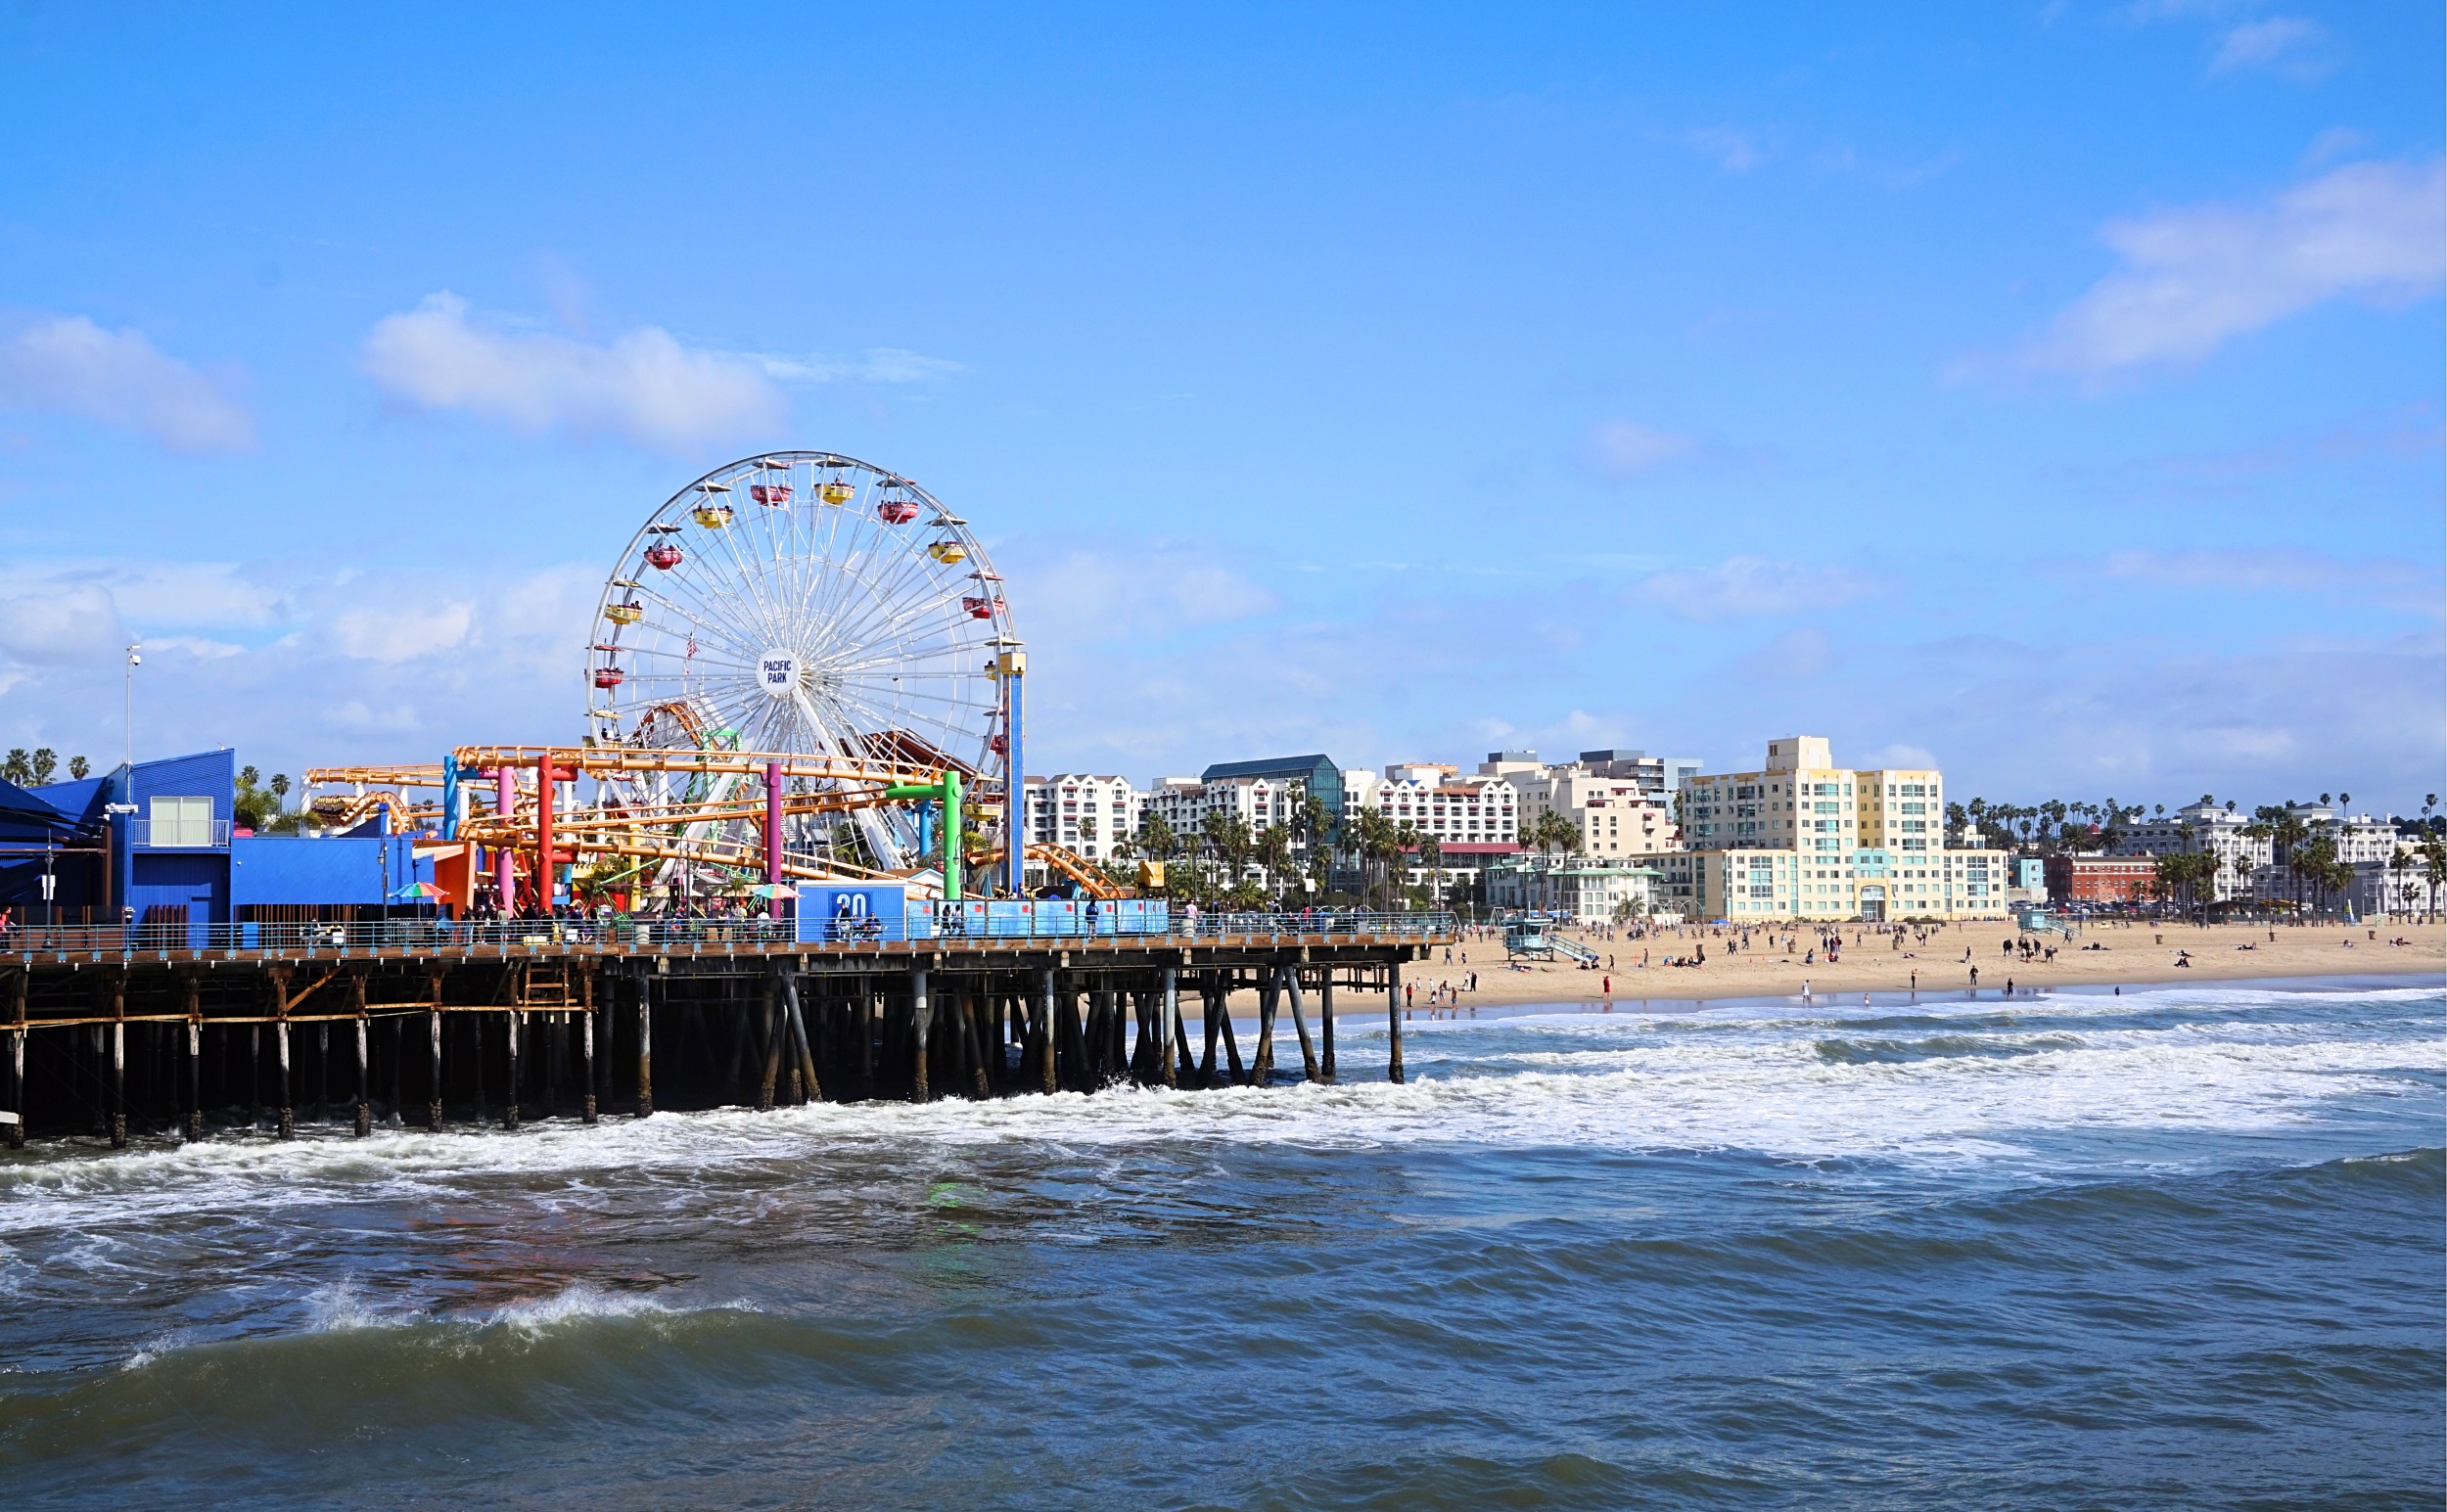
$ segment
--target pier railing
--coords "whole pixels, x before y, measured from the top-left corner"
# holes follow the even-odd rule
[[[901,916],[797,918],[573,915],[559,918],[394,918],[369,921],[198,924],[171,922],[100,927],[21,925],[0,932],[0,954],[81,956],[167,953],[313,955],[485,948],[510,951],[587,947],[631,951],[702,949],[706,946],[848,946],[931,940],[987,942],[1099,939],[1243,939],[1254,937],[1344,937],[1417,940],[1455,933],[1452,913],[1336,910],[1270,912],[1171,910],[1155,904],[1134,909],[970,902],[911,904]]]

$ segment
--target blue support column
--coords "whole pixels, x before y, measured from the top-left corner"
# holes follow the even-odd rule
[[[1007,860],[1006,885],[1010,897],[1026,897],[1024,883],[1026,836],[1025,788],[1025,765],[1023,756],[1023,695],[1026,667],[1026,653],[1018,650],[1005,651],[998,660],[1006,690],[1007,783],[1004,797]]]

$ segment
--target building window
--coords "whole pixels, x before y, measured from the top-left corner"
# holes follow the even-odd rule
[[[212,845],[212,800],[208,797],[157,797],[150,800],[150,845],[157,847],[208,847]]]

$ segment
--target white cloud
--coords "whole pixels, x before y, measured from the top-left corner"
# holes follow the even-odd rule
[[[1728,126],[1710,126],[1686,129],[1674,135],[1673,140],[1716,161],[1724,171],[1736,174],[1746,173],[1766,160],[1771,154],[1758,133]]]
[[[1029,592],[1012,601],[1032,626],[1042,625],[1055,636],[1079,631],[1101,639],[1117,631],[1150,633],[1213,625],[1262,615],[1277,607],[1276,595],[1237,572],[1188,552],[1159,547],[1128,557],[1079,549],[1028,573]]]
[[[2200,361],[2228,341],[2338,298],[2403,302],[2436,292],[2447,273],[2441,248],[2447,237],[2447,177],[2436,160],[2426,164],[2357,163],[2338,168],[2255,206],[2204,206],[2110,224],[2102,236],[2125,263],[2059,313],[2046,334],[2022,352],[2023,364],[2038,369],[2096,375],[2146,365]]]
[[[1778,562],[1747,555],[1730,558],[1712,568],[1659,572],[1636,582],[1629,591],[1635,599],[1667,608],[1692,618],[1779,615],[1837,606],[1874,591],[1876,581],[1847,568]]]
[[[472,603],[462,602],[419,603],[346,610],[331,618],[326,627],[333,646],[345,655],[392,664],[459,647],[466,641],[475,617]]]
[[[752,359],[763,373],[780,382],[820,384],[848,380],[881,384],[906,384],[936,381],[967,370],[962,363],[897,348],[870,348],[861,360],[852,361],[820,355],[758,354]]]
[[[13,585],[0,595],[0,659],[21,664],[67,664],[114,655],[125,642],[115,601],[106,588],[94,582]]]
[[[429,297],[414,311],[385,316],[369,332],[362,350],[362,366],[390,397],[421,408],[460,412],[528,432],[617,436],[662,449],[683,450],[704,442],[744,438],[777,426],[785,412],[780,393],[755,361],[734,354],[683,345],[661,328],[642,327],[599,345],[546,334],[502,331],[471,319],[466,301],[444,291]]]
[[[0,407],[69,414],[146,435],[172,451],[196,454],[241,450],[253,444],[255,433],[251,415],[221,385],[189,365],[161,351],[138,330],[106,331],[83,316],[64,316],[34,321],[0,342]]]
[[[1593,425],[1585,440],[1583,460],[1591,470],[1611,481],[1626,481],[1693,455],[1698,448],[1692,437],[1619,419]]]
[[[2388,558],[2345,558],[2292,548],[2203,548],[2170,551],[2134,549],[2108,553],[2098,565],[2102,576],[2154,583],[2173,589],[2225,593],[2245,592],[2350,599],[2359,603],[2435,616],[2447,611],[2447,584],[2434,565],[2426,569],[2407,560]]]
[[[2327,35],[2318,23],[2304,17],[2274,16],[2235,25],[2222,35],[2208,69],[2213,74],[2258,68],[2282,68],[2300,76],[2326,71],[2324,61],[2308,55]]]

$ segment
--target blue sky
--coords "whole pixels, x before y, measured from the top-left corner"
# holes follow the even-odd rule
[[[726,8],[689,16],[408,7],[375,19],[10,5],[0,23],[0,742],[114,756],[122,742],[117,646],[144,637],[136,743],[152,754],[229,743],[262,766],[432,757],[454,743],[576,738],[593,596],[642,516],[704,470],[774,445],[835,448],[909,474],[962,510],[991,545],[1033,651],[1031,766],[1160,774],[1248,756],[1322,748],[1349,765],[1622,744],[1748,766],[1774,734],[1827,733],[1845,761],[1938,760],[1959,795],[2273,800],[2339,789],[2403,811],[2447,785],[2442,494],[2442,29],[2437,6],[2166,3],[2022,7],[1059,10]]]

